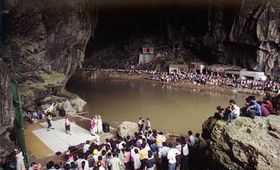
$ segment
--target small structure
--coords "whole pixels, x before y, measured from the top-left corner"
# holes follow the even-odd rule
[[[261,80],[265,81],[267,78],[267,77],[264,73],[264,72],[249,71],[245,70],[241,70],[240,73],[240,78],[243,79],[257,80]]]
[[[211,65],[207,67],[207,71],[209,74],[216,75],[231,77],[239,78],[240,76],[240,70],[243,68],[235,66],[227,65],[213,64],[215,65]]]
[[[189,71],[196,72],[202,74],[206,72],[206,63],[202,62],[192,62],[189,66]]]
[[[189,71],[189,69],[188,65],[180,64],[173,64],[169,65],[169,73],[180,73],[185,72],[185,73]]]
[[[143,53],[139,54],[139,62],[137,63],[142,64],[151,62],[154,57],[154,48],[152,47],[144,47],[142,48],[142,52]]]
[[[154,48],[152,47],[143,47],[142,49],[142,53],[145,54],[154,54]]]

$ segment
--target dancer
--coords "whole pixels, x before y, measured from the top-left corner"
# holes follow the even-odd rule
[[[102,119],[100,115],[96,115],[96,119],[97,129],[97,133],[102,133],[103,132],[102,123]]]
[[[92,136],[94,136],[96,132],[96,121],[94,117],[90,120],[89,126],[90,132]]]
[[[53,128],[52,127],[51,121],[52,117],[50,113],[47,115],[47,119],[46,117],[48,126],[47,131],[49,131],[51,129],[55,129]]]
[[[67,134],[71,135],[70,130],[70,123],[68,117],[65,117],[65,126],[66,134]]]

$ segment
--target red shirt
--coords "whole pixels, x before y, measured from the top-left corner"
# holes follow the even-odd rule
[[[268,100],[264,106],[269,110],[267,111],[272,111],[273,107],[272,103],[269,101]]]

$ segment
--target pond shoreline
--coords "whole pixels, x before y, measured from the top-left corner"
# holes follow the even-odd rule
[[[75,79],[91,80],[106,79],[111,79],[132,80],[139,80],[148,82],[157,83],[166,86],[170,86],[182,89],[184,89],[203,90],[213,92],[221,92],[229,94],[235,94],[239,93],[251,95],[265,95],[265,92],[261,90],[242,89],[240,88],[233,88],[222,86],[221,87],[215,86],[205,85],[199,84],[195,84],[188,82],[165,82],[151,79],[149,74],[145,74],[129,73],[106,71],[99,71],[101,70],[95,71],[88,71],[80,70],[72,77]]]

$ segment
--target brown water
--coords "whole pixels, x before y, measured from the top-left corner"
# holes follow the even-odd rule
[[[86,81],[72,81],[67,87],[69,91],[77,94],[87,102],[86,109],[91,113],[84,115],[87,117],[91,117],[95,114],[99,113],[103,117],[103,121],[109,122],[113,126],[117,127],[117,125],[126,120],[137,122],[139,117],[150,118],[152,126],[155,129],[162,130],[174,133],[185,133],[189,130],[196,132],[200,132],[204,121],[215,112],[215,108],[219,105],[227,107],[229,99],[235,99],[238,105],[243,105],[245,96],[240,94],[235,95],[218,92],[209,92],[201,90],[188,90],[175,88],[157,83],[138,81],[112,80],[99,80],[94,82]]]

